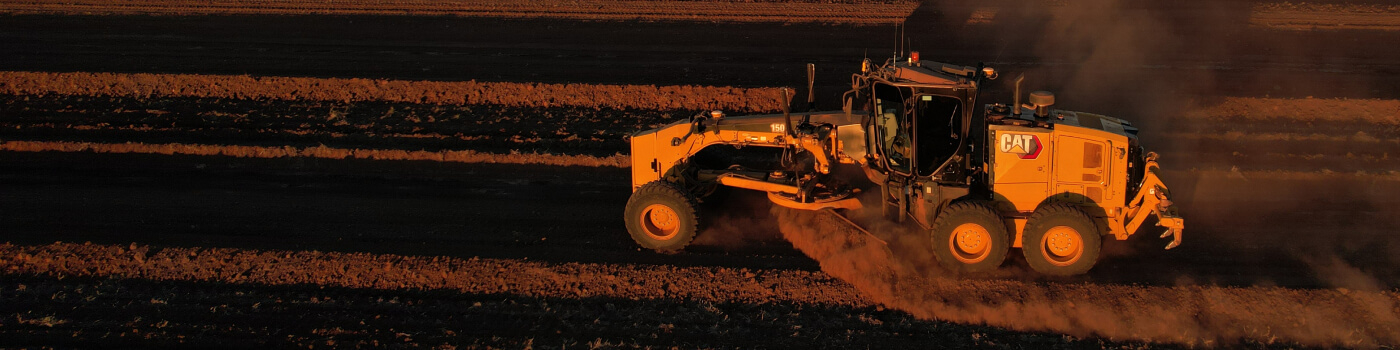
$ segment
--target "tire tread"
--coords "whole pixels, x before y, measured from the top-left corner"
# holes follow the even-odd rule
[[[683,199],[688,208],[671,208],[678,211],[677,215],[692,217],[690,230],[693,234],[680,236],[681,241],[676,241],[675,245],[682,248],[688,245],[700,231],[700,207],[697,199],[675,184],[661,180],[657,180],[645,184],[638,188],[628,201],[625,214],[626,224],[629,228],[633,225],[631,215],[633,210],[640,210],[640,208],[634,208],[635,202],[642,198],[646,198],[650,196],[659,196]],[[628,233],[635,242],[644,247],[650,248],[648,243],[643,241],[635,234]],[[670,249],[662,249],[652,248],[665,252],[672,252],[680,250],[680,248]]]

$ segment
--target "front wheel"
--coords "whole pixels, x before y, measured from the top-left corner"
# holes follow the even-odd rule
[[[674,184],[662,181],[653,181],[642,186],[634,192],[628,202],[624,213],[626,226],[632,238],[642,247],[659,251],[668,252],[681,250],[691,242],[699,230],[699,210],[698,201],[691,195]]]
[[[1102,237],[1097,227],[1090,217],[1075,205],[1067,203],[1057,203],[1042,208],[1033,213],[1026,225],[1022,237],[1022,251],[1030,267],[1040,273],[1048,275],[1063,276],[1083,274],[1092,268],[1096,263],[1102,247]]]
[[[1010,249],[1010,238],[1004,221],[991,206],[983,202],[967,201],[952,204],[941,213],[936,220],[931,236],[934,251],[941,265],[946,269],[956,273],[978,273],[997,269],[1004,261]]]

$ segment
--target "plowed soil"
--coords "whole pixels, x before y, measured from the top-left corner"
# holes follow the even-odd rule
[[[675,308],[673,301],[754,304],[768,298],[808,298],[781,302],[840,312],[882,306],[909,312],[909,327],[938,329],[951,323],[988,325],[1020,331],[1067,334],[1076,339],[1131,340],[1189,344],[1372,346],[1395,343],[1386,317],[1393,317],[1399,250],[1382,228],[1400,224],[1382,208],[1399,204],[1400,177],[1391,154],[1400,150],[1393,121],[1384,117],[1398,106],[1391,100],[1229,99],[1180,115],[1164,154],[1168,180],[1190,223],[1187,246],[1163,253],[1151,237],[1136,237],[1080,283],[1040,282],[1021,267],[1010,267],[1000,281],[960,281],[941,277],[917,249],[897,256],[822,250],[822,236],[786,236],[830,275],[853,284],[864,294],[826,294],[829,283],[782,277],[760,290],[713,278],[707,265],[760,266],[766,264],[780,275],[812,269],[775,242],[777,228],[747,227],[744,222],[817,223],[816,230],[841,227],[818,219],[756,213],[723,214],[695,254],[655,261],[633,247],[615,221],[627,193],[625,169],[626,157],[596,158],[584,146],[574,150],[523,144],[517,149],[563,151],[559,156],[487,154],[452,150],[418,151],[407,141],[485,123],[483,129],[544,130],[566,124],[570,135],[653,127],[671,115],[621,119],[604,109],[572,110],[380,103],[268,102],[174,98],[141,99],[51,95],[10,97],[0,132],[9,151],[41,151],[14,159],[8,177],[14,213],[7,225],[20,231],[0,265],[45,287],[65,289],[53,276],[79,276],[96,286],[127,286],[127,280],[232,285],[317,285],[398,296],[402,290],[455,291],[469,295],[507,295],[534,300],[631,300],[633,307]],[[331,341],[424,344],[385,335],[385,329],[361,326],[353,333],[325,335],[326,327],[281,332],[291,345]],[[663,324],[654,338],[596,338],[591,341],[631,344],[713,345],[668,316],[622,322]],[[431,194],[432,201],[395,204],[409,210],[448,206],[419,213],[351,210],[378,197],[409,198],[465,185],[466,192]],[[233,220],[233,230],[200,227],[227,202],[288,204],[217,220]],[[70,313],[15,313],[20,325],[52,324],[41,329],[94,326]],[[491,163],[603,166],[593,171],[533,169],[535,179],[479,168]],[[313,228],[248,226],[237,217],[263,217],[260,212],[293,218],[319,211],[306,225],[342,224]],[[134,205],[133,210],[83,215],[65,199],[75,195]],[[176,138],[284,146],[95,143],[91,140],[158,140]],[[125,245],[126,238],[173,230],[187,232],[158,246]],[[972,346],[1052,341],[1018,334],[1015,339],[970,337]],[[297,232],[304,237],[241,243],[246,232]],[[94,235],[109,224],[144,217],[128,234]],[[260,330],[219,323],[220,335],[196,339],[195,344]],[[538,213],[549,213],[552,228],[536,233],[519,230]],[[244,183],[247,169],[303,174]],[[446,117],[474,109],[517,112],[511,118],[489,117]],[[59,213],[91,219],[56,229],[43,218]],[[176,174],[196,174],[188,190],[164,191]],[[599,140],[592,148],[623,153],[626,139]],[[286,145],[313,143],[377,145],[378,150]],[[520,345],[535,338],[512,337],[488,341],[476,335],[481,344]],[[598,231],[575,232],[571,217],[589,218]],[[354,201],[334,204],[313,198],[346,191]],[[541,277],[520,272],[541,268],[581,278]],[[152,335],[154,343],[175,341],[146,325],[132,328]],[[438,232],[471,232],[467,241],[444,241]],[[342,110],[344,133],[321,114]],[[448,341],[447,333],[419,333],[406,338]],[[33,245],[53,241],[96,241],[106,245]],[[352,162],[383,169],[385,161],[411,162],[368,173]],[[51,333],[21,330],[22,339],[50,339]],[[67,195],[51,192],[78,182],[90,184]],[[213,198],[200,194],[210,185],[232,193]],[[450,165],[450,154],[465,154],[473,165]],[[558,214],[581,202],[589,209],[565,218]],[[577,121],[527,126],[548,121],[551,112]],[[578,332],[547,341],[585,343]],[[509,277],[470,277],[491,270],[512,272]],[[308,178],[306,174],[342,174],[347,180]],[[434,169],[431,183],[415,183],[424,169]],[[883,236],[896,234],[883,224],[866,222]],[[482,205],[512,213],[505,217],[479,211]],[[319,243],[355,232],[349,243]],[[167,202],[147,213],[143,200]],[[115,178],[94,182],[86,173],[102,173]],[[445,227],[443,217],[473,217]],[[348,254],[306,251],[303,244]],[[487,265],[460,258],[493,256]],[[627,273],[611,270],[617,263],[635,267]],[[786,318],[788,325],[805,324],[807,318]],[[689,335],[665,338],[666,328]],[[522,267],[531,257],[551,261]],[[665,265],[693,266],[700,270],[675,270]],[[852,345],[870,341],[853,332]],[[1341,288],[1309,291],[1276,287]],[[1319,118],[1309,110],[1333,111]],[[113,183],[129,189],[111,193]],[[722,326],[704,332],[731,332]],[[924,294],[896,293],[911,288]],[[396,227],[400,221],[422,226]]]
[[[1254,12],[1250,19],[1251,24],[1264,27],[1294,30],[1384,30],[1391,31],[1400,30],[1400,6],[1379,4],[1371,4],[1295,3],[1286,2],[1256,5]]]
[[[1069,2],[804,2],[650,1],[572,2],[556,8],[544,2],[311,2],[0,1],[0,120],[0,347],[782,348],[957,348],[1400,347],[1400,242],[1395,238],[1400,202],[1400,41],[1384,24],[1336,31],[1317,23],[1350,23],[1358,11],[1388,16],[1389,5],[1141,2],[1094,0]],[[1061,107],[1125,117],[1141,128],[1144,146],[1162,153],[1163,175],[1187,222],[1184,246],[1168,251],[1149,229],[1125,242],[1109,242],[1096,269],[1075,278],[1043,278],[1014,258],[993,275],[954,277],[936,268],[923,235],[864,212],[849,213],[884,245],[824,214],[773,210],[759,194],[725,190],[702,205],[707,227],[691,248],[671,255],[637,249],[620,221],[629,193],[627,135],[712,109],[746,113],[778,110],[775,86],[801,86],[802,63],[817,62],[819,108],[831,108],[861,57],[886,57],[895,38],[891,20],[908,22],[907,43],[928,58],[966,64],[989,62],[1009,77],[989,85],[985,101],[1009,101],[1009,78],[1026,73],[1026,89],[1055,91]],[[1253,21],[1267,11],[1307,11],[1308,30]]]

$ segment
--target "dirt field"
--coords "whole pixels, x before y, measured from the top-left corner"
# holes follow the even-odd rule
[[[1250,24],[1264,27],[1294,30],[1386,30],[1391,31],[1400,30],[1400,6],[1379,4],[1362,4],[1296,3],[1283,2],[1257,5],[1250,19]]]
[[[0,1],[0,245],[0,347],[665,348],[1180,348],[1400,347],[1400,216],[1400,72],[1400,41],[1387,26],[1393,5],[1363,2],[1151,4],[1102,0],[1034,3],[1017,7],[1001,2],[733,1],[571,1],[566,9],[537,2],[320,2]],[[819,63],[818,98],[833,101],[862,57],[884,57],[897,20],[909,20],[910,42],[929,59],[997,65],[1007,74],[1027,73],[1028,88],[1054,90],[1062,107],[1123,116],[1142,128],[1143,144],[1162,154],[1163,174],[1188,222],[1184,246],[1166,252],[1152,231],[1106,246],[1106,258],[1086,276],[1041,278],[1017,260],[990,276],[956,279],[936,268],[921,236],[861,212],[853,217],[891,245],[875,245],[821,215],[774,210],[750,193],[727,193],[705,207],[717,217],[690,250],[673,255],[638,250],[619,219],[628,196],[627,135],[712,109],[751,114],[778,111],[777,87],[800,85],[802,62]],[[1003,79],[989,88],[987,101],[1010,99]],[[1353,25],[1357,14],[1375,15],[1372,25]]]

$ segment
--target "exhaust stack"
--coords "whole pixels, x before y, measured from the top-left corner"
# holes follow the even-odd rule
[[[1024,79],[1024,74],[1020,74],[1014,81],[1013,99],[1012,108],[1012,118],[1018,118],[1021,114],[1021,84]]]
[[[807,103],[808,111],[811,112],[816,111],[815,102],[814,88],[815,72],[815,67],[813,63],[808,63],[806,69],[807,67],[807,76],[808,92]]]

